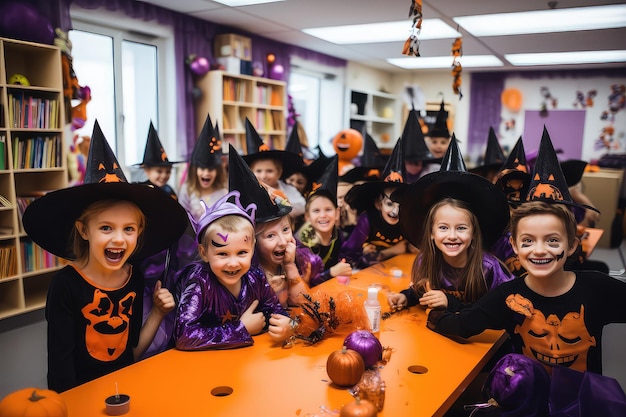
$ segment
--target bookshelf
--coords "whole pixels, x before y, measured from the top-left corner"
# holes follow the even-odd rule
[[[21,215],[25,207],[33,200],[49,191],[67,186],[67,169],[64,145],[64,125],[63,90],[61,57],[59,49],[53,46],[8,39],[0,37],[0,320],[41,308],[45,305],[48,286],[53,276],[60,267],[60,260],[44,251],[32,242],[24,232],[21,222]],[[30,84],[15,84],[8,82],[13,74],[22,74]]]
[[[346,92],[347,109],[349,113],[347,117],[350,127],[362,132],[364,127],[375,141],[380,150],[393,148],[400,134],[398,119],[400,115],[400,109],[398,97],[394,95],[378,91],[371,91],[351,89],[347,89]]]
[[[208,113],[214,123],[218,122],[223,141],[223,150],[228,153],[228,143],[232,144],[241,153],[246,154],[245,127],[246,117],[250,120],[265,143],[274,149],[284,149],[286,141],[286,127],[287,109],[286,86],[285,82],[258,77],[232,74],[221,71],[210,71],[197,81],[197,87],[203,92],[196,105],[196,130],[199,135]]]

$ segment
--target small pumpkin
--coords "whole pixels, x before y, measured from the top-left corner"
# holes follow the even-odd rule
[[[378,413],[375,405],[370,401],[364,399],[362,400],[357,396],[354,401],[343,406],[340,412],[340,417],[376,417]]]
[[[67,407],[61,396],[56,391],[33,388],[25,388],[7,395],[0,403],[0,417],[13,417],[17,416],[24,417],[68,417]]]
[[[365,365],[363,359],[359,353],[344,346],[343,346],[341,350],[332,352],[328,357],[326,367],[327,373],[332,382],[341,387],[348,387],[356,385],[360,380],[365,370]]]
[[[365,330],[356,330],[349,334],[344,341],[344,345],[349,349],[355,350],[362,356],[366,368],[369,368],[375,365],[378,361],[382,359],[382,355],[383,349],[382,345],[376,336],[372,332]]]

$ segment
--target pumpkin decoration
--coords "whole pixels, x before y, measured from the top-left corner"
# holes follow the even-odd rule
[[[377,409],[375,405],[371,402],[365,399],[361,399],[357,396],[354,401],[343,406],[340,412],[340,417],[373,417],[377,416]]]
[[[379,412],[383,410],[385,398],[385,383],[380,374],[378,368],[370,370],[366,370],[361,379],[353,391],[359,398],[370,401],[375,405]]]
[[[382,357],[383,348],[380,342],[372,332],[365,330],[356,330],[348,335],[344,341],[344,345],[349,349],[351,349],[359,353],[362,357],[366,368],[369,368],[375,365]]]
[[[354,167],[352,160],[357,157],[363,146],[363,135],[358,130],[351,128],[350,128],[339,131],[334,137],[332,141],[333,147],[338,156],[338,173],[340,176],[344,174]]]
[[[68,413],[66,404],[58,393],[54,391],[34,388],[25,388],[7,395],[0,403],[0,417],[14,417],[18,416],[23,417],[67,417]]]
[[[359,353],[344,346],[343,346],[341,350],[332,352],[328,357],[326,367],[327,373],[332,382],[341,387],[350,387],[356,385],[360,380],[365,370],[363,359]]]

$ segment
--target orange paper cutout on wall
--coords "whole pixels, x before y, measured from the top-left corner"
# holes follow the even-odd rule
[[[513,88],[507,88],[502,92],[501,97],[501,101],[504,106],[510,111],[516,113],[520,111],[522,106],[523,98],[522,94],[519,89]]]

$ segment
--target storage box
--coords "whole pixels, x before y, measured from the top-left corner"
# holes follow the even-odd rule
[[[251,46],[251,38],[233,34],[223,34],[215,36],[214,45],[214,52],[216,57],[234,57],[246,61],[252,61]]]
[[[228,73],[233,74],[252,75],[252,62],[239,59],[235,57],[221,57],[216,59],[218,63],[224,67],[224,71]]]
[[[621,186],[623,171],[612,169],[602,169],[597,172],[585,172],[581,180],[582,184],[583,192],[591,201],[596,208],[601,212],[599,223],[594,226],[597,228],[604,229],[604,233],[598,243],[597,247],[606,248],[610,248],[611,230],[611,225],[616,213]]]

